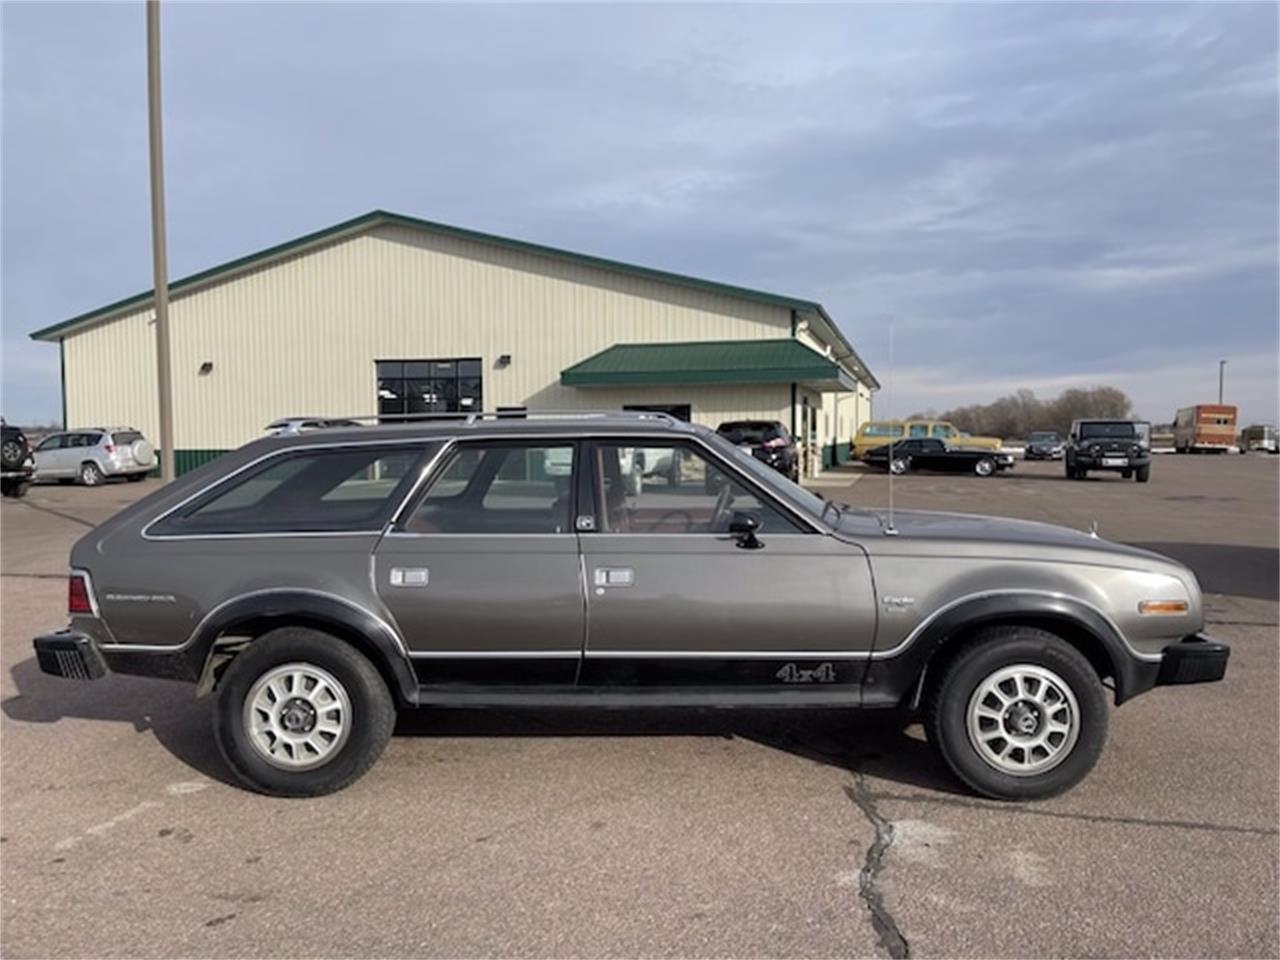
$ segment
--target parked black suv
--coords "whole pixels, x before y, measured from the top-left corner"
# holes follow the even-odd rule
[[[742,420],[721,423],[716,429],[719,435],[792,480],[797,482],[799,475],[799,459],[796,444],[786,427],[780,421]]]
[[[20,428],[3,423],[0,441],[0,492],[7,497],[20,497],[25,494],[29,486],[34,469],[26,436]]]
[[[1089,471],[1103,471],[1118,472],[1126,479],[1132,477],[1142,484],[1149,481],[1151,456],[1149,439],[1150,424],[1138,421],[1104,419],[1074,420],[1064,451],[1065,476],[1069,479],[1085,479]]]

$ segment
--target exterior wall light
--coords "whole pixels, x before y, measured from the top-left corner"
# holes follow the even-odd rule
[[[208,375],[213,371],[214,365],[212,361],[204,361],[199,368],[199,375],[204,376]]]

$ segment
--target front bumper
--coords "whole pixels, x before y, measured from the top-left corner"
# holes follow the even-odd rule
[[[34,643],[38,664],[43,672],[68,679],[83,680],[99,679],[110,672],[105,659],[95,642],[86,635],[69,631],[35,637]]]
[[[1156,686],[1181,684],[1215,682],[1224,678],[1231,649],[1227,645],[1202,634],[1196,634],[1184,638],[1180,641],[1164,648],[1155,682]]]

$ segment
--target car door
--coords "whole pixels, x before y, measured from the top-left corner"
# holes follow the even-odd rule
[[[398,624],[422,683],[521,684],[536,683],[573,684],[581,656],[585,615],[581,569],[572,521],[577,444],[562,440],[469,440],[450,447],[418,502],[412,504],[375,550],[373,571],[378,593]]]
[[[70,475],[66,467],[66,453],[63,446],[70,438],[69,434],[61,433],[49,436],[43,439],[33,452],[33,458],[37,476],[41,478],[59,478]]]
[[[824,534],[733,465],[694,441],[641,441],[593,442],[585,450],[591,497],[580,496],[578,524],[587,590],[587,641],[581,677],[584,684],[707,685],[806,683],[859,683],[872,646],[876,613],[867,559],[861,548]],[[680,467],[672,476],[655,482],[646,477],[636,492],[624,482],[627,445],[641,443],[647,450],[665,448]],[[735,513],[755,517],[761,549],[748,549],[728,530]],[[595,513],[582,514],[589,502]]]

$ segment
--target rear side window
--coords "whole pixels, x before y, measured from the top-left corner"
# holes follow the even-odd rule
[[[150,532],[157,535],[371,531],[381,529],[418,476],[425,452],[420,448],[373,447],[308,451],[281,455],[235,477],[155,524]]]
[[[863,430],[863,435],[869,437],[894,437],[901,436],[903,432],[902,424],[876,423],[869,423],[864,425]]]

